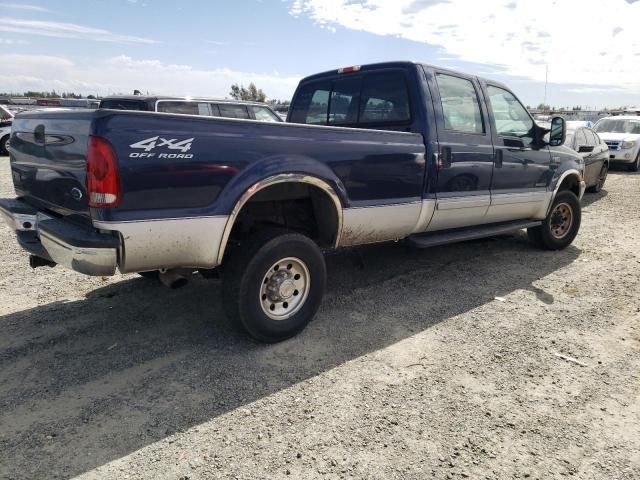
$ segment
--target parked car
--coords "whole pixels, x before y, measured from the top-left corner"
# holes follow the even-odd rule
[[[259,341],[274,342],[293,336],[308,324],[319,307],[327,283],[323,249],[399,240],[418,248],[491,236],[526,228],[533,245],[553,251],[567,247],[578,234],[581,218],[580,199],[584,193],[581,156],[564,146],[566,122],[560,117],[553,118],[548,142],[543,139],[548,130],[537,126],[521,102],[504,84],[465,74],[412,62],[391,62],[329,71],[302,79],[295,94],[287,123],[244,122],[223,118],[109,110],[22,113],[16,117],[11,140],[13,177],[17,198],[0,200],[0,212],[29,253],[32,267],[58,264],[88,275],[158,271],[162,283],[175,286],[196,270],[207,274],[221,266],[223,301],[227,314]]]
[[[100,102],[99,108],[109,109],[149,111],[168,113],[249,119],[272,122],[282,122],[282,118],[267,105],[259,102],[250,102],[231,100],[179,97],[137,96],[117,96],[103,98]]]
[[[0,105],[0,156],[5,156],[9,154],[9,143],[12,123],[14,115],[7,109],[4,106]]]
[[[612,165],[621,164],[626,165],[629,170],[634,172],[640,170],[640,116],[615,116],[601,119],[594,125],[594,130],[605,142],[609,148],[609,157]]]
[[[571,122],[567,122],[568,125],[565,145],[574,150],[582,156],[584,161],[584,180],[588,191],[596,193],[601,190],[606,180],[609,168],[609,150],[607,145],[592,129],[581,126],[571,129]]]

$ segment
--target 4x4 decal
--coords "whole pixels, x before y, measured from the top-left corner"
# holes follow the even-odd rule
[[[181,154],[171,153],[159,153],[156,158],[193,158],[193,154],[187,154],[191,149],[194,138],[189,138],[184,140],[163,138],[159,136],[154,136],[129,145],[130,148],[144,150],[144,152],[133,152],[129,154],[129,158],[148,158],[155,157],[156,153],[151,151],[157,148],[165,148],[171,150],[178,150],[182,152]]]

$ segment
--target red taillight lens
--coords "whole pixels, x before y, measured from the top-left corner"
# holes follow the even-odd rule
[[[93,207],[115,207],[120,203],[121,193],[117,159],[111,145],[106,139],[95,136],[90,136],[88,143],[87,166],[87,189],[89,197],[89,205]]]

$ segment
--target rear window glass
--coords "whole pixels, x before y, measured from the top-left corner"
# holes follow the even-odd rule
[[[361,80],[357,78],[355,79],[349,79],[333,82],[329,111],[328,124],[352,124],[357,123],[358,119],[359,99]]]
[[[197,115],[201,112],[199,112],[198,102],[164,101],[157,103],[157,111],[167,113],[182,114]]]
[[[296,123],[312,124],[321,125],[326,124],[328,111],[329,97],[331,89],[330,83],[313,83],[302,86],[298,92],[296,97],[296,101],[292,109],[291,117],[291,122]]]
[[[366,76],[363,81],[360,104],[360,115],[359,120],[361,123],[378,122],[385,122],[410,121],[410,109],[409,98],[406,83],[402,74],[395,72],[391,72]]]
[[[247,108],[243,105],[223,104],[219,104],[220,115],[223,117],[233,118],[248,119],[250,118]]]
[[[129,100],[121,100],[111,99],[109,100],[102,100],[99,108],[121,110],[129,110],[146,111],[147,109],[145,101]]]
[[[406,123],[411,120],[410,100],[406,81],[402,72],[390,71],[366,74],[364,76],[310,83],[300,87],[291,111],[290,121],[295,123],[361,126],[392,124],[398,122]]]

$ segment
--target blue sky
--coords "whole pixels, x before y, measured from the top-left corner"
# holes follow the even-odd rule
[[[640,1],[634,0],[483,0],[237,0],[233,1],[99,0],[46,0],[0,2],[0,91],[55,89],[101,94],[130,93],[134,88],[160,94],[226,96],[231,83],[253,81],[272,98],[289,99],[300,77],[341,66],[399,59],[417,60],[495,78],[511,85],[524,102],[535,105],[544,99],[544,78],[547,67],[549,72],[548,103],[560,106],[582,105],[595,107],[640,104],[640,40],[636,39],[640,17]]]

